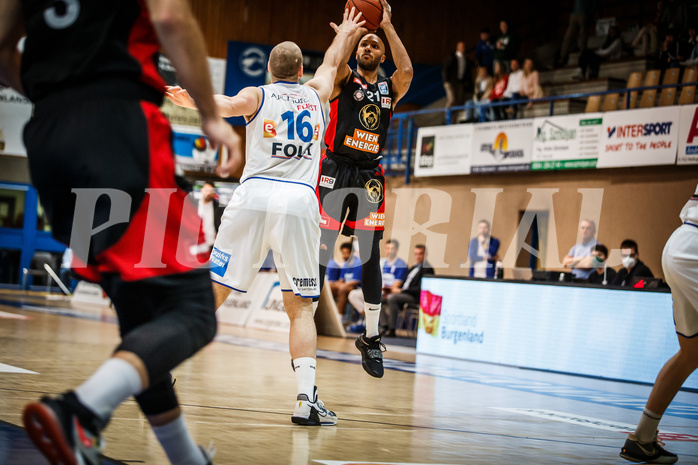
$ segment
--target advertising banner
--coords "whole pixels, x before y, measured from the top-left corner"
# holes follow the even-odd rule
[[[33,107],[32,103],[27,99],[12,89],[8,88],[0,87],[0,155],[26,156],[26,150],[22,139],[24,127],[32,115]]]
[[[679,350],[672,315],[671,293],[569,286],[426,277],[422,281],[422,291],[417,346],[417,353],[605,378],[653,384],[660,367]],[[685,388],[698,389],[698,373],[694,373],[684,384]],[[644,329],[650,326],[657,338],[647,339]]]
[[[597,168],[602,168],[657,165],[670,165],[675,163],[677,153],[680,107],[668,107],[610,112],[604,113],[601,149],[599,153]]]
[[[248,318],[246,326],[253,328],[288,332],[290,328],[290,322],[285,310],[283,303],[283,298],[277,273],[259,273],[255,279],[255,282],[259,281],[259,287],[255,287],[255,292],[259,293],[260,303],[255,305],[251,314]]]
[[[533,120],[518,120],[512,121],[485,123],[474,124],[471,170],[472,173],[483,173],[517,171],[528,171],[531,167],[531,154],[533,138]]]
[[[416,161],[414,167],[414,172],[416,177],[426,176],[465,175],[470,174],[473,129],[474,125],[453,125],[419,128],[416,150]]]
[[[199,173],[214,174],[218,159],[218,151],[212,149],[208,140],[201,131],[200,127],[188,126],[172,125],[173,133],[173,147],[176,158],[176,161],[183,171],[190,173]]]
[[[95,304],[105,307],[109,307],[111,303],[110,299],[103,290],[102,287],[97,284],[88,282],[80,279],[71,297],[72,302]]]
[[[229,296],[216,313],[219,322],[229,324],[240,326],[245,326],[250,315],[257,309],[262,308],[264,299],[268,292],[269,288],[278,281],[276,273],[258,273],[247,292],[244,293],[233,290]]]
[[[600,148],[600,140],[603,114],[599,113],[550,117],[540,117],[534,119],[534,136],[532,150],[531,170],[550,170],[595,168]]]
[[[698,164],[698,105],[688,105],[680,107],[680,117],[679,140],[677,162],[678,165]]]

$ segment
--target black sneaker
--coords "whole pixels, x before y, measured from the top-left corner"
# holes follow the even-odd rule
[[[40,401],[26,405],[23,414],[23,422],[28,435],[39,450],[48,460],[53,465],[99,465],[103,442],[99,433],[106,426],[106,422],[101,420],[81,404],[73,392],[69,392],[55,398],[43,397]]]
[[[384,372],[382,352],[386,350],[385,345],[381,343],[381,336],[379,335],[370,338],[366,338],[365,330],[364,333],[357,337],[355,344],[357,348],[361,353],[362,357],[362,365],[365,371],[371,376],[379,378],[383,377]]]
[[[678,456],[666,450],[662,447],[664,443],[660,441],[656,435],[654,439],[647,443],[641,443],[634,434],[630,433],[620,453],[620,457],[632,462],[638,462],[658,464],[671,464],[677,462]]]

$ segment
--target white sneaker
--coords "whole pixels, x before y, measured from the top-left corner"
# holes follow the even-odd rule
[[[307,394],[298,394],[297,400],[293,416],[291,421],[296,424],[308,426],[327,426],[336,425],[337,421],[337,417],[335,413],[325,408],[323,402],[317,397],[317,388],[315,385],[313,395],[313,400],[308,399]]]

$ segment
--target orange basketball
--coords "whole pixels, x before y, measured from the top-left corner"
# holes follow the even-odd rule
[[[362,18],[367,22],[363,25],[368,30],[373,31],[377,30],[382,19],[383,8],[380,0],[348,0],[344,8],[351,11],[352,5],[354,8],[362,13]]]

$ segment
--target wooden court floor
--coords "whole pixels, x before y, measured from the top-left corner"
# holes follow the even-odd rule
[[[295,377],[290,366],[286,335],[221,326],[217,340],[174,371],[176,388],[193,436],[200,444],[214,443],[217,464],[342,464],[346,463],[473,464],[629,464],[617,456],[626,433],[637,421],[650,387],[417,355],[413,349],[388,344],[385,377],[377,380],[364,373],[352,339],[320,338],[317,382],[321,399],[340,417],[336,427],[301,427],[290,422],[295,396]],[[108,311],[101,314],[91,309],[72,309],[64,302],[0,291],[0,465],[40,465],[45,463],[22,438],[21,413],[24,404],[46,394],[54,394],[76,386],[108,357],[118,341],[117,327]],[[116,411],[105,434],[108,464],[168,464],[136,403],[129,400]],[[698,393],[680,392],[660,426],[666,437],[667,448],[680,456],[679,464],[698,464]]]

